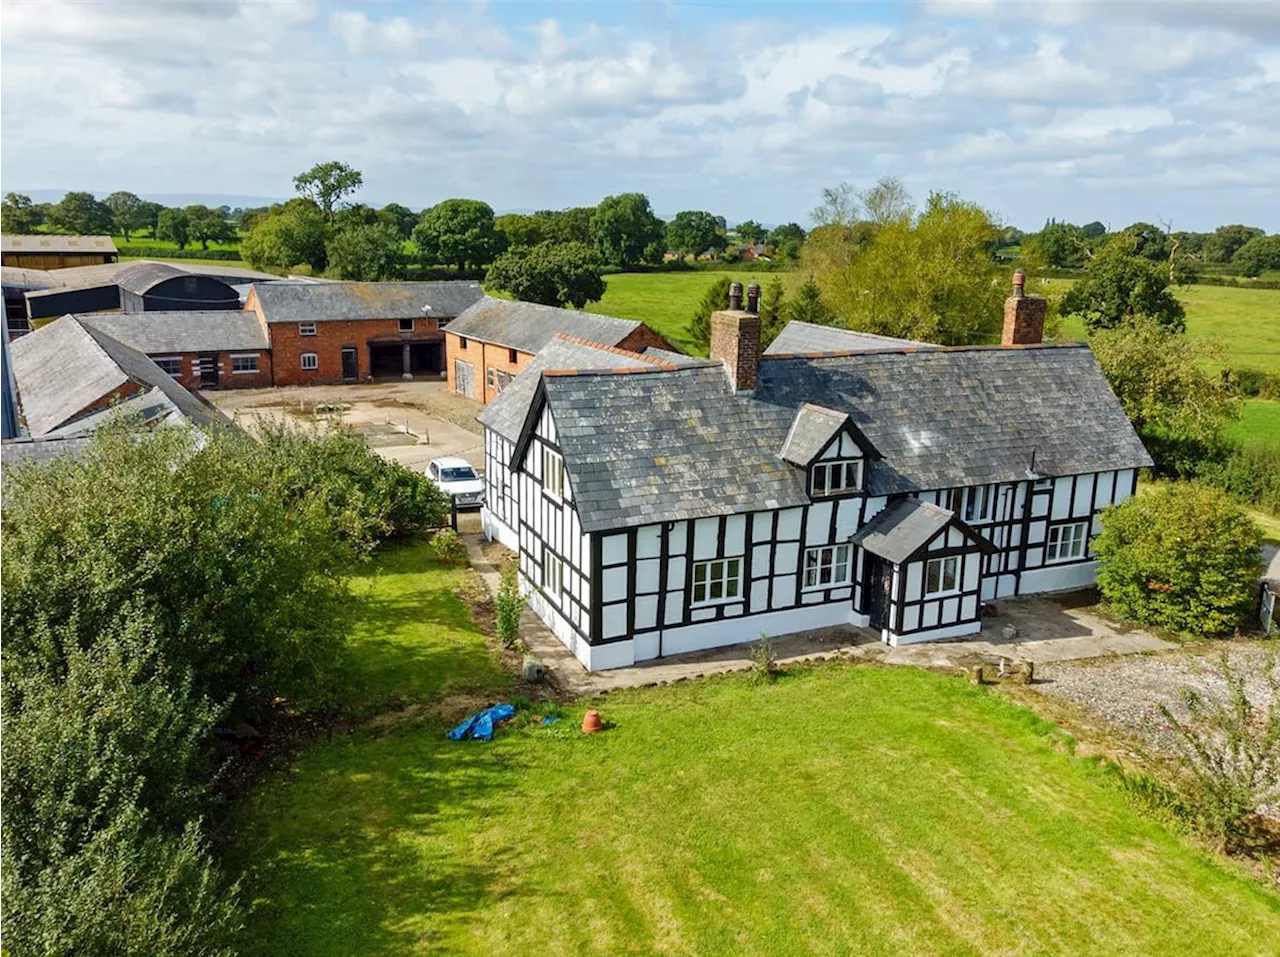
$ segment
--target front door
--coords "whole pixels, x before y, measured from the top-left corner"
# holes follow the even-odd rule
[[[887,628],[889,623],[889,610],[891,605],[892,573],[892,566],[876,556],[867,554],[864,587],[865,603],[870,627],[877,629]]]
[[[352,347],[346,347],[342,349],[342,374],[344,379],[353,380],[358,377],[357,348]]]
[[[218,383],[218,367],[216,354],[206,354],[198,356],[198,372],[201,385],[205,387],[216,387]]]

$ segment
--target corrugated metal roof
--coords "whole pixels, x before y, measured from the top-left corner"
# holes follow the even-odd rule
[[[485,296],[460,315],[449,325],[449,331],[477,341],[494,344],[528,353],[538,353],[558,332],[614,347],[640,326],[641,322],[520,301],[506,300]]]
[[[110,236],[85,236],[46,234],[33,234],[31,235],[8,235],[0,236],[0,252],[49,253],[79,252],[84,253],[116,253],[117,249]]]
[[[319,283],[291,282],[255,283],[253,287],[264,316],[267,322],[330,321],[435,317],[449,319],[459,315],[483,296],[479,284],[471,281],[442,281],[438,282],[333,282]]]
[[[171,279],[185,276],[190,274],[165,263],[149,261],[130,262],[116,273],[114,282],[122,288],[143,296],[158,284]]]
[[[114,338],[149,355],[210,351],[265,350],[271,348],[267,333],[255,312],[229,310],[156,311],[133,314],[117,313],[95,313],[74,317],[103,331]]]
[[[835,352],[867,351],[905,347],[926,347],[930,344],[866,333],[837,327],[824,326],[791,320],[765,351],[765,355],[790,355]]]
[[[54,293],[121,284],[120,275],[133,276],[141,275],[135,267],[163,267],[166,279],[178,275],[199,275],[230,282],[279,280],[271,274],[236,267],[224,266],[216,262],[137,260],[130,262],[119,262],[52,270],[22,270],[22,279],[32,283],[28,288]],[[11,275],[9,271],[17,267],[4,267],[6,277]],[[32,291],[31,296],[36,297],[44,293]],[[131,283],[136,284],[137,280],[129,279]]]

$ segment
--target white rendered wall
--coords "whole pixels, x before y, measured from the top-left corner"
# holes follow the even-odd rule
[[[954,638],[977,633],[981,631],[981,620],[916,632],[904,636],[885,630],[881,637],[891,646],[896,646]]]
[[[1097,562],[1089,561],[1056,566],[1051,565],[1038,569],[1024,572],[1022,576],[1021,595],[1078,589],[1094,586],[1096,578]]]
[[[482,528],[487,540],[496,541],[513,551],[517,551],[519,546],[519,536],[515,530],[500,520],[487,506],[482,506],[481,513]]]

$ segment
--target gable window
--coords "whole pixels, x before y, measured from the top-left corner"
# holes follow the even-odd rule
[[[693,587],[692,606],[715,604],[738,599],[741,591],[741,558],[730,558],[693,563]]]
[[[313,336],[317,335],[315,322],[300,322],[298,325],[298,333],[302,336]]]
[[[964,516],[966,522],[980,522],[990,520],[993,516],[995,495],[993,486],[989,485],[966,489]]]
[[[153,360],[160,369],[170,376],[181,376],[183,373],[183,362],[182,357],[165,357],[157,358]]]
[[[300,357],[301,369],[305,371],[314,371],[318,369],[318,357],[316,353],[312,352],[303,352]]]
[[[544,447],[542,452],[543,486],[545,492],[557,498],[564,498],[564,470],[563,459],[557,452]]]
[[[833,587],[849,584],[851,580],[851,546],[845,544],[807,549],[805,554],[804,577],[804,589],[812,589]]]
[[[561,599],[563,584],[563,562],[559,557],[544,549],[542,571],[542,586],[544,591],[558,603]]]
[[[232,373],[255,373],[259,372],[259,358],[257,354],[233,354],[231,357]]]
[[[1083,557],[1085,551],[1087,522],[1079,522],[1049,528],[1046,556],[1046,562],[1061,562]]]
[[[408,333],[414,331],[415,320],[412,318],[402,318],[398,320],[398,331],[402,333]]]
[[[959,589],[959,556],[951,556],[929,560],[926,564],[924,595],[926,597],[956,593]]]
[[[863,460],[858,459],[829,462],[819,462],[812,466],[812,495],[826,495],[861,489],[863,474]]]

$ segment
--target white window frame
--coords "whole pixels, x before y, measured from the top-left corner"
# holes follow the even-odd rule
[[[996,488],[992,484],[966,488],[964,504],[964,522],[973,523],[987,522],[993,520],[997,497]],[[981,509],[976,508],[977,503],[981,505]]]
[[[922,598],[930,598],[952,595],[959,593],[961,584],[960,577],[960,556],[954,554],[926,560],[922,582]],[[937,590],[930,590],[929,583],[931,575],[931,568],[938,567],[937,579],[938,585]],[[949,567],[952,581],[951,587],[945,587]]]
[[[256,353],[246,353],[242,354],[231,354],[231,370],[233,374],[256,374],[260,372],[260,356]],[[253,367],[250,369],[236,369],[236,360],[253,360]]]
[[[317,335],[316,323],[314,321],[310,322],[298,322],[298,334],[301,336],[313,336]]]
[[[811,591],[850,586],[852,579],[853,546],[846,543],[806,549],[804,565],[802,590]],[[827,581],[821,580],[824,572],[829,576]]]
[[[171,376],[180,376],[184,374],[184,365],[182,356],[163,356],[156,357],[152,360],[167,374]],[[177,363],[179,369],[175,372],[168,369],[162,363]]]
[[[552,598],[558,606],[561,602],[563,594],[564,564],[562,559],[544,547],[542,567],[542,588],[545,594]]]
[[[562,501],[565,497],[565,475],[563,459],[561,454],[546,446],[542,446],[542,485],[544,493],[555,500]]]
[[[415,319],[411,317],[409,318],[402,318],[398,319],[398,332],[403,333],[410,333],[415,331]],[[408,324],[406,329],[406,323]]]
[[[815,462],[812,467],[810,481],[813,496],[829,496],[863,490],[864,460],[859,458]],[[853,484],[849,483],[849,467],[853,469]],[[840,484],[832,486],[832,477],[837,475]],[[819,488],[818,476],[823,475],[822,488]]]
[[[318,371],[318,354],[314,352],[304,352],[300,354],[300,366],[303,371]]]
[[[738,556],[711,559],[693,563],[691,584],[690,607],[695,608],[711,606],[743,601],[742,592],[742,574],[743,558]],[[714,596],[715,586],[719,586],[720,596]],[[700,588],[703,596],[700,600],[697,596]]]
[[[1051,526],[1048,531],[1045,548],[1045,560],[1046,564],[1074,561],[1087,557],[1088,521],[1079,521]]]

